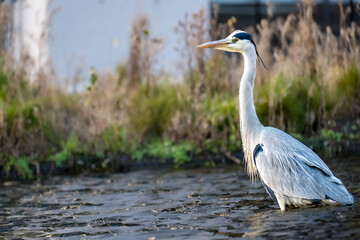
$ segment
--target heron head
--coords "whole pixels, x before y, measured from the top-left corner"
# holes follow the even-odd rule
[[[261,62],[265,68],[266,70],[266,68],[260,56],[257,51],[256,45],[252,38],[252,36],[248,33],[244,31],[238,30],[236,30],[227,37],[224,39],[209,42],[202,44],[197,47],[202,48],[214,48],[220,50],[231,52],[237,52],[244,53],[248,51],[255,51]]]

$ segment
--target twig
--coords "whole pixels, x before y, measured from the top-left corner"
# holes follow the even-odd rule
[[[227,158],[233,161],[238,164],[241,164],[241,160],[236,157],[230,154],[232,153],[225,151],[224,154]]]

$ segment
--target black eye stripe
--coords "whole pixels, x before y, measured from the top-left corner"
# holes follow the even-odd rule
[[[252,36],[248,33],[244,32],[238,32],[240,33],[236,33],[236,34],[232,36],[239,39],[241,39],[252,40]]]
[[[235,41],[237,42],[239,40],[247,40],[251,42],[254,46],[255,47],[255,51],[260,60],[266,70],[266,67],[263,61],[258,53],[256,45],[252,38],[252,37],[249,33],[245,32],[239,32],[235,34],[231,37],[233,38],[232,40],[233,44]],[[236,38],[237,40],[235,40]]]
[[[252,38],[252,37],[249,33],[245,32],[240,32],[235,34],[234,33],[233,38],[236,38],[240,40],[248,40],[254,45],[256,53],[264,67],[266,69],[265,65],[263,61],[258,53],[256,45]]]

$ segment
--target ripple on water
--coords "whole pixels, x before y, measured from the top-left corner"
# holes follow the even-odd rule
[[[218,169],[197,169],[185,171],[142,171],[111,175],[68,177],[55,177],[33,185],[10,182],[3,183],[0,189],[0,235],[9,238],[18,238],[35,239],[48,237],[72,239],[86,238],[133,239],[197,239],[249,238],[260,237],[281,239],[298,238],[360,238],[360,210],[358,201],[352,206],[331,206],[296,209],[284,212],[279,211],[277,205],[267,196],[260,183],[251,183],[240,167]],[[334,173],[340,176],[357,200],[360,195],[360,167],[354,167],[354,161],[359,162],[359,158],[345,160],[341,159],[341,166],[337,167],[336,161],[329,164]]]

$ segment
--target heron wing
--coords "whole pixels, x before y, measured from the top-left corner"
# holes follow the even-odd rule
[[[314,152],[298,141],[287,134],[274,128],[267,127],[260,136],[258,148],[254,150],[254,161],[260,176],[264,184],[274,192],[288,196],[309,199],[326,199],[330,188],[334,195],[339,196],[345,192],[349,194],[343,185],[341,181],[334,176],[331,171],[326,165]],[[337,189],[336,185],[341,185],[343,189],[336,193]]]

